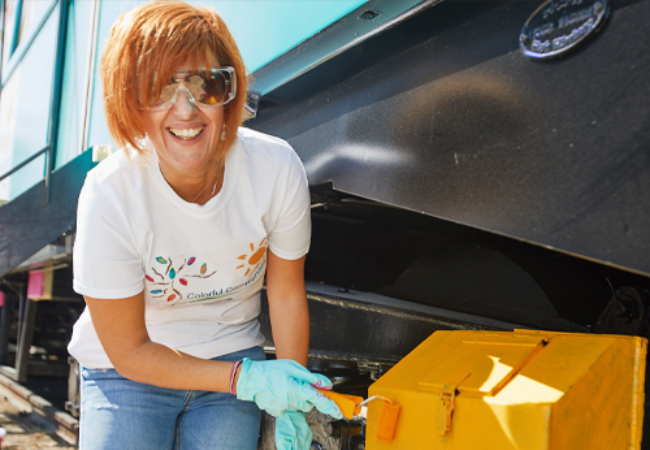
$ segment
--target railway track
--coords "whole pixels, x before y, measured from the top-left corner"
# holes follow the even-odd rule
[[[8,434],[3,443],[3,448],[16,449],[37,449],[42,448],[55,449],[76,447],[78,442],[78,420],[55,406],[51,402],[22,385],[0,374],[0,388],[1,426],[7,429]]]

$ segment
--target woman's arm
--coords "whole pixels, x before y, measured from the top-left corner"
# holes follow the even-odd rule
[[[121,375],[132,380],[175,389],[229,392],[230,374],[234,364],[228,362],[204,360],[190,356],[166,346],[154,343],[150,339],[146,330],[144,318],[144,299],[142,293],[133,297],[115,300],[86,299],[98,336],[110,360]],[[253,401],[262,409],[278,417],[288,411],[307,412],[315,407],[325,414],[342,419],[342,414],[334,402],[317,393],[310,385],[331,387],[330,381],[322,375],[314,374],[292,361],[252,361],[246,358],[240,367],[237,382],[237,399]]]
[[[269,250],[267,256],[268,260],[267,271],[267,293],[273,338],[276,349],[276,355],[278,359],[292,359],[306,367],[310,330],[309,314],[304,279],[304,271],[305,257],[295,260],[286,260],[279,257]]]
[[[220,392],[229,392],[230,374],[234,363],[205,360],[193,357],[163,345],[151,341],[145,325],[145,307],[144,294],[140,293],[132,297],[108,300],[85,297],[93,323],[103,347],[116,370],[125,378],[166,388],[190,390],[200,390]]]
[[[234,363],[205,360],[193,357],[171,348],[151,341],[145,326],[145,308],[144,293],[132,297],[108,300],[85,297],[93,323],[103,347],[116,370],[123,376],[132,380],[174,389],[201,390],[221,392],[229,392],[230,373]],[[306,367],[309,342],[309,316],[304,281],[304,257],[297,260],[285,260],[268,251],[267,290],[273,335],[278,359],[292,359]]]

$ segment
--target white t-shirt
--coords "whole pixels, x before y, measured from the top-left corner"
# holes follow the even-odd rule
[[[266,266],[266,249],[286,260],[298,259],[308,252],[310,240],[310,201],[306,176],[298,156],[285,141],[240,127],[237,141],[228,153],[222,190],[203,206],[183,201],[163,179],[154,151],[142,155],[132,151],[130,160],[122,150],[111,156],[89,172],[79,198],[76,239],[74,249],[74,290],[80,294],[99,299],[115,299],[133,296],[144,290],[146,306],[145,316],[147,329],[152,340],[200,358],[208,359],[261,344],[265,340],[259,329],[260,297]],[[69,352],[86,368],[108,368],[113,367],[100,344],[87,308],[74,326]]]

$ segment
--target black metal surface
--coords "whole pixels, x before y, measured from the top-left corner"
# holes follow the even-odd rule
[[[0,278],[4,277],[9,271],[33,254],[66,232],[74,228],[76,223],[77,200],[87,172],[95,165],[92,161],[92,151],[86,151],[58,170],[52,173],[51,184],[52,199],[49,205],[43,205],[43,198],[44,180],[37,184],[17,198],[0,208]]]
[[[611,18],[605,28],[578,51],[556,61],[533,62],[519,51],[518,36],[528,17],[542,2],[504,2],[448,0],[339,55],[264,96],[257,117],[250,126],[288,139],[303,159],[312,185],[332,180],[335,189],[536,244],[645,275],[650,274],[650,207],[646,197],[650,189],[650,76],[650,29],[645,25],[650,13],[650,2],[613,1]]]
[[[33,333],[36,322],[36,317],[38,306],[38,302],[30,300],[26,297],[26,292],[20,297],[20,301],[24,306],[24,313],[20,320],[20,330],[18,338],[15,368],[16,372],[15,381],[23,382],[27,381],[29,359],[30,355],[30,350],[33,340]]]
[[[543,329],[549,318],[559,318],[557,312],[545,293],[532,277],[513,261],[497,251],[474,244],[455,242],[440,247],[436,251],[421,257],[405,270],[391,286],[382,290],[382,294],[422,302],[426,300],[440,307],[451,306],[457,310],[488,317],[495,317],[504,320],[517,321]]]
[[[13,293],[5,293],[4,305],[1,309],[0,324],[0,366],[2,365],[8,352],[9,335],[12,317],[13,315],[15,302]]]
[[[650,313],[650,290],[628,286],[617,290],[597,321],[594,326],[594,332],[605,334],[632,335],[648,337],[648,329],[650,325],[649,319]]]
[[[83,302],[83,296],[75,292],[72,285],[73,276],[73,272],[71,264],[67,267],[63,267],[54,271],[53,276],[52,291],[51,300],[58,301],[77,302]]]
[[[454,312],[371,294],[337,289],[330,286],[308,283],[307,287],[311,322],[310,356],[322,357],[335,360],[350,361],[368,360],[378,362],[396,363],[436,330],[473,329],[511,330],[523,326],[472,315]],[[267,301],[263,290],[262,312],[260,319],[262,331],[266,338],[265,346],[273,346],[271,330],[269,321]]]
[[[349,289],[373,293],[450,310],[455,310],[544,329],[566,330],[565,325],[557,322],[561,318],[584,326],[595,323],[611,296],[610,283],[616,287],[639,284],[642,277],[574,258],[535,246],[420,214],[349,197],[336,200],[320,190],[311,197],[324,206],[312,209],[312,240],[305,270],[306,280]]]

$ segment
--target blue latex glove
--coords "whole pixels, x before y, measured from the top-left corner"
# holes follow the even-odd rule
[[[276,418],[275,439],[277,450],[310,450],[312,441],[313,435],[306,421],[305,413],[300,412],[288,411]]]
[[[274,416],[279,417],[287,411],[309,412],[314,406],[322,413],[338,419],[343,417],[341,412],[334,402],[317,391],[313,386],[327,389],[332,387],[330,380],[325,376],[312,373],[296,362],[291,360],[253,361],[248,358],[243,359],[237,385],[237,398],[241,400],[254,401],[259,408]]]

